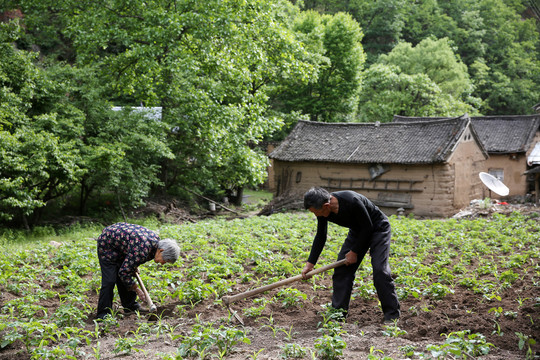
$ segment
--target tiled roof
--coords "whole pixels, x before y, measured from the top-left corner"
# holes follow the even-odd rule
[[[526,152],[532,144],[535,134],[540,128],[540,114],[535,115],[511,115],[471,117],[471,122],[483,145],[488,153],[511,153]],[[439,120],[448,118],[432,117],[405,117],[395,115],[394,122],[402,123],[407,122],[430,121]]]
[[[305,121],[300,121],[286,139],[270,154],[271,158],[283,161],[311,161],[349,163],[374,163],[421,164],[445,162],[452,153],[460,137],[469,125],[471,120],[466,116],[434,122],[372,123],[325,123]]]

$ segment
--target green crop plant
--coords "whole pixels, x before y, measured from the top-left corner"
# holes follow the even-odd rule
[[[447,334],[441,334],[447,337],[444,344],[440,345],[427,345],[427,349],[435,359],[457,358],[466,359],[488,354],[493,344],[487,342],[484,335],[477,333],[471,334],[469,330],[462,331],[454,332]]]
[[[297,334],[297,332],[293,332],[293,325],[291,325],[288,329],[282,328],[279,329],[279,331],[283,332],[285,335],[287,340],[290,341],[292,340],[295,334]]]
[[[196,324],[192,329],[191,334],[182,337],[182,341],[178,350],[179,356],[197,356],[201,359],[205,359],[207,355],[213,354],[217,354],[220,359],[227,355],[232,351],[234,346],[241,342],[250,343],[249,339],[246,335],[244,331],[222,325],[218,328],[214,328],[212,323],[205,326],[202,324]]]
[[[304,359],[307,353],[307,349],[297,344],[286,344],[282,346],[281,345],[281,350],[280,357],[284,359]]]
[[[304,301],[308,298],[306,294],[294,288],[288,288],[280,290],[275,296],[275,297],[281,301],[282,307],[287,308],[291,307],[302,306],[302,301]]]
[[[270,316],[265,318],[268,320],[268,324],[261,326],[261,330],[263,328],[269,328],[272,332],[274,338],[276,338],[277,334],[279,330],[279,327],[274,324],[274,319],[271,313]]]
[[[261,316],[265,309],[267,304],[273,302],[270,300],[268,300],[264,298],[258,298],[253,300],[254,305],[255,304],[259,306],[255,306],[249,307],[243,310],[244,315],[255,318]]]
[[[405,346],[400,346],[399,349],[403,354],[405,356],[408,358],[412,358],[412,357],[415,353],[416,347],[412,345],[403,345]]]
[[[62,303],[57,309],[52,316],[52,320],[56,323],[58,327],[75,326],[84,326],[85,322],[84,321],[88,314],[88,311],[85,311],[71,304]]]
[[[370,349],[370,351],[366,358],[368,360],[394,360],[390,357],[386,356],[384,356],[384,351],[379,349],[375,349],[375,347],[371,346]]]
[[[491,333],[494,334],[495,334],[499,336],[503,336],[504,334],[504,333],[501,328],[500,324],[496,320],[492,320],[494,321],[495,330]]]
[[[446,295],[455,293],[454,292],[454,290],[446,286],[439,283],[434,283],[424,290],[423,294],[424,296],[428,296],[434,299],[441,299],[445,297]]]
[[[323,310],[319,314],[323,318],[321,322],[319,322],[317,326],[320,328],[330,323],[338,323],[342,322],[345,318],[345,310],[335,308],[331,306],[331,303],[322,305]]]
[[[69,355],[66,350],[60,347],[55,347],[51,349],[41,347],[33,349],[31,355],[31,359],[37,359],[41,360],[45,359],[50,360],[56,359],[61,360],[76,360],[79,358],[74,355]],[[84,353],[76,354],[81,356],[85,355]]]
[[[262,348],[257,351],[253,352],[254,353],[250,355],[250,357],[251,359],[256,360],[258,358],[259,354],[265,350],[266,349]]]
[[[383,335],[390,337],[398,337],[402,335],[406,335],[408,331],[401,329],[397,326],[397,322],[393,323],[395,324],[390,325],[386,325],[384,326],[384,330],[382,331]]]
[[[111,333],[112,329],[117,328],[120,326],[117,315],[118,315],[118,312],[113,309],[110,314],[107,315],[102,319],[98,321],[94,320],[96,325],[96,332],[98,328],[101,334]]]
[[[314,343],[315,353],[319,359],[333,360],[337,359],[343,355],[343,351],[346,347],[346,342],[342,339],[340,335],[336,335],[332,336],[325,334],[321,337],[316,339]]]
[[[123,355],[129,355],[133,351],[138,352],[142,350],[136,347],[136,346],[144,344],[144,340],[136,338],[120,337],[116,339],[114,344],[113,353]]]
[[[488,310],[488,313],[493,313],[496,318],[498,318],[502,315],[503,311],[502,307],[493,307]]]
[[[532,337],[519,332],[515,332],[515,334],[518,338],[519,339],[518,343],[518,347],[520,350],[524,350],[526,351],[526,355],[525,355],[527,360],[536,358],[535,357],[535,355],[532,350],[531,346],[536,344],[536,340]]]

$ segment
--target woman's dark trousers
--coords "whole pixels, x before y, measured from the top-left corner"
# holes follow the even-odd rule
[[[114,263],[103,259],[99,259],[101,269],[102,279],[101,287],[99,297],[97,313],[97,318],[102,318],[106,315],[111,313],[114,294],[114,286],[117,286],[118,291],[122,305],[125,309],[132,310],[136,310],[139,306],[136,300],[136,292],[128,290],[124,284],[118,276],[118,272],[121,266],[121,263]]]

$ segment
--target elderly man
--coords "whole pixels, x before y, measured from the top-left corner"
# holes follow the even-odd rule
[[[303,278],[308,278],[307,273],[313,269],[326,242],[328,221],[350,229],[338,255],[338,260],[346,259],[346,265],[335,269],[333,277],[333,288],[332,307],[343,310],[346,317],[348,309],[356,272],[365,254],[370,251],[373,273],[374,284],[381,304],[385,322],[391,322],[400,318],[400,306],[396,293],[388,261],[390,249],[391,231],[388,219],[380,209],[364,196],[352,191],[340,191],[331,193],[321,188],[312,188],[304,194],[304,207],[317,216],[318,223],[317,230],[309,257],[302,272]]]
[[[107,226],[97,240],[97,250],[102,276],[102,283],[100,291],[96,319],[102,319],[111,312],[115,284],[117,287],[122,305],[126,312],[136,311],[141,307],[136,300],[137,295],[143,301],[145,297],[143,291],[138,287],[134,277],[139,265],[153,259],[157,263],[162,264],[167,263],[174,263],[179,257],[179,248],[175,240],[169,239],[161,240],[156,233],[142,226],[122,222]]]

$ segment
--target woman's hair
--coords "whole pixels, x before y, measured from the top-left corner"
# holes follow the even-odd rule
[[[163,239],[158,242],[158,249],[163,249],[162,256],[163,260],[170,263],[174,263],[178,259],[180,251],[179,247],[175,240],[167,238],[168,239]]]
[[[318,187],[313,187],[307,191],[304,195],[304,208],[309,210],[312,206],[315,209],[321,209],[323,205],[329,202],[331,198],[331,194],[326,190],[322,188]]]

